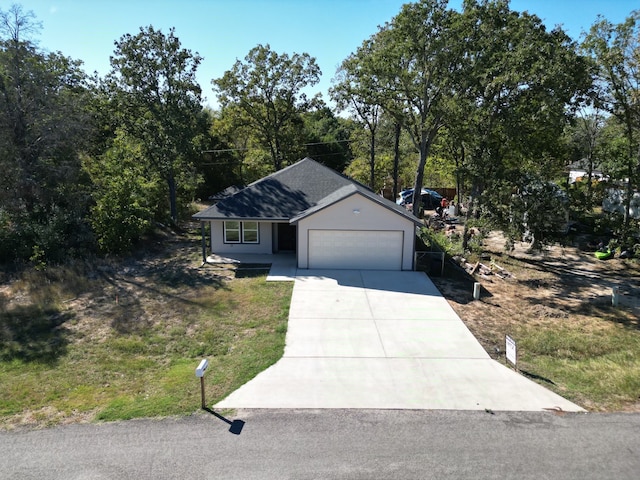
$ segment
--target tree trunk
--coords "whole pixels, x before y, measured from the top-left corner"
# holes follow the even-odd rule
[[[455,205],[455,215],[460,215],[460,204],[463,198],[462,191],[462,176],[461,169],[464,164],[465,160],[465,152],[464,145],[461,145],[461,150],[460,160],[457,155],[455,155],[456,169],[456,189],[457,201]]]
[[[592,186],[593,172],[594,164],[592,151],[590,149],[588,157],[587,186],[587,190],[586,194],[587,198],[587,206],[589,211],[591,211],[593,206],[593,199]]]
[[[478,193],[479,187],[477,181],[474,177],[469,204],[467,210],[467,219],[464,223],[463,237],[463,241],[462,245],[463,251],[468,251],[469,237],[468,221],[472,214],[472,212],[475,207],[476,197]]]
[[[376,143],[375,129],[370,128],[370,133],[371,137],[370,146],[370,161],[369,159],[370,167],[370,186],[371,190],[375,191],[375,141]]]
[[[633,126],[627,114],[627,134],[629,145],[629,160],[627,164],[628,166],[628,179],[624,204],[624,208],[623,231],[626,237],[629,228],[630,220],[631,201],[634,194],[634,165],[633,158],[634,158],[633,135],[632,130]]]
[[[275,163],[276,171],[279,171],[282,167],[282,155],[280,141],[278,137],[276,135],[275,144]]]
[[[413,194],[412,197],[412,213],[418,218],[420,218],[421,208],[421,193],[424,174],[424,168],[426,164],[427,155],[426,138],[426,133],[423,132],[420,145],[419,159],[416,171]]]
[[[420,157],[416,171],[416,175],[415,180],[413,196],[413,214],[418,218],[420,218],[421,197],[421,192],[423,184],[424,172],[425,165],[430,152],[430,148],[437,134],[438,128],[434,127],[427,131],[426,130],[421,133],[420,150]]]
[[[399,161],[400,160],[399,147],[401,131],[401,125],[398,121],[395,125],[394,155],[393,172],[393,196],[394,202],[399,195],[398,188]]]
[[[272,163],[276,172],[277,171],[281,168],[279,168],[280,164],[278,158],[278,152],[276,147],[274,147],[273,143],[269,142],[269,147],[272,159]]]
[[[170,172],[168,178],[167,177],[169,190],[170,209],[170,213],[171,219],[174,224],[177,224],[178,220],[177,205],[177,191],[175,179],[173,172]]]

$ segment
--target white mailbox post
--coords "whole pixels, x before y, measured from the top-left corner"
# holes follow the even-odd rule
[[[203,359],[198,366],[195,371],[196,377],[200,378],[201,388],[201,405],[202,409],[206,409],[205,395],[204,378],[204,374],[207,368],[209,363],[207,359]]]

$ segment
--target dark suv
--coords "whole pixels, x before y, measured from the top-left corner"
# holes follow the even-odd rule
[[[440,205],[441,201],[443,197],[438,193],[432,190],[423,188],[421,191],[421,198],[423,209],[428,210],[433,210]],[[413,202],[413,195],[414,189],[408,189],[400,192],[400,199],[398,200],[398,204],[402,205]]]

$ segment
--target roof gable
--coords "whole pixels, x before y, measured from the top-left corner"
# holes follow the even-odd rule
[[[357,184],[352,184],[341,188],[324,198],[314,206],[300,213],[291,219],[291,223],[296,223],[301,220],[323,210],[332,205],[353,195],[358,194],[379,205],[395,213],[405,217],[412,222],[421,226],[422,222],[404,208],[382,197],[367,189],[358,188]]]

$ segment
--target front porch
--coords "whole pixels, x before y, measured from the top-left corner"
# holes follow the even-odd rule
[[[212,254],[207,257],[205,263],[213,265],[220,264],[261,264],[270,265],[269,273],[267,277],[267,281],[294,281],[296,276],[297,268],[296,253],[255,254],[246,253],[232,254]]]

